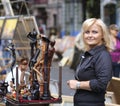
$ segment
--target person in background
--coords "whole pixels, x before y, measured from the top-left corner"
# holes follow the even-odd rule
[[[115,77],[119,77],[120,73],[120,39],[118,37],[119,29],[117,25],[115,24],[111,24],[109,27],[109,31],[112,38],[113,46],[114,44],[114,50],[111,52],[110,52],[112,59],[113,65],[112,63],[113,67],[113,76]]]
[[[11,41],[12,40],[8,40],[4,39],[6,40],[1,40],[2,53],[2,57],[6,60],[4,60],[4,65],[6,65],[10,62],[9,58],[11,58],[11,55],[9,51],[7,50],[6,49],[8,45]]]
[[[1,66],[0,67],[0,80],[3,80],[4,81],[6,77],[7,72],[5,68]]]
[[[120,39],[120,30],[117,35],[117,38]]]
[[[40,34],[46,35],[47,34],[46,31],[46,26],[41,18],[40,20],[39,18],[39,28]]]
[[[74,46],[74,50],[73,54],[74,52],[73,57],[72,63],[70,67],[71,69],[76,70],[77,66],[78,65],[80,61],[80,57],[83,53],[83,50],[81,50],[80,41],[81,43],[81,34],[80,33],[76,36]]]
[[[81,55],[81,60],[78,66],[77,67],[75,74],[75,79],[68,80],[67,83],[67,84],[71,89],[76,90],[74,97],[74,106],[105,106],[105,95],[108,83],[109,83],[112,77],[112,62],[111,57],[109,52],[112,48],[108,29],[101,19],[91,18],[86,20],[85,20],[82,26],[81,35],[81,42],[80,44],[81,48],[84,52],[82,56]]]
[[[27,57],[23,56],[22,58],[21,56],[19,60],[18,58],[18,84],[21,85],[21,86],[26,84],[27,82],[26,83],[27,78],[26,80],[27,75],[26,74],[28,67],[28,63],[29,59]],[[16,65],[13,69],[13,75],[12,77],[12,72],[9,72],[6,77],[5,82],[8,82],[9,86],[8,87],[8,92],[10,92],[14,91],[14,88],[16,84]],[[14,82],[13,84],[12,78],[14,78]]]

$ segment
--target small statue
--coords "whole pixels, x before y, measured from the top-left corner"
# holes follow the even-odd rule
[[[30,39],[31,52],[31,57],[35,56],[34,55],[34,48],[37,49],[37,34],[38,34],[34,28],[33,31],[28,33],[27,37]]]
[[[34,100],[39,100],[40,96],[39,95],[39,84],[37,80],[33,82],[33,88],[31,92],[31,99]]]
[[[45,76],[45,68],[46,68],[48,72],[47,75],[47,82],[49,85],[50,79],[50,70],[52,59],[55,51],[54,44],[55,46],[55,41],[51,41],[47,38],[45,37],[41,37],[41,41],[40,48],[39,48],[41,51],[37,61],[36,64],[35,64],[33,69],[37,72],[37,79],[40,85],[40,95],[43,95],[44,87],[44,82],[46,77]],[[45,61],[46,56],[45,58],[46,54],[47,52],[47,58]],[[49,86],[48,87],[49,89]]]

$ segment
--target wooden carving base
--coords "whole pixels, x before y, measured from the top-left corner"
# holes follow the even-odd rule
[[[7,98],[6,105],[7,106],[49,106],[49,104],[53,103],[51,104],[56,103],[62,103],[62,99],[60,98],[52,98],[49,100],[22,100],[22,99],[18,101],[10,98]]]

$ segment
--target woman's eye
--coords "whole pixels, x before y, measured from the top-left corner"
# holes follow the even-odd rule
[[[96,34],[97,33],[99,32],[97,31],[92,31],[92,33]]]
[[[85,31],[85,34],[93,33],[94,34],[98,33],[98,31],[92,30],[94,31],[89,32],[91,31]]]
[[[85,31],[86,34],[89,34],[91,32],[89,31]]]

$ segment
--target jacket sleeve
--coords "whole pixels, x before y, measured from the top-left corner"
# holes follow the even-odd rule
[[[95,65],[95,69],[96,79],[94,79],[90,80],[90,86],[92,90],[92,91],[97,92],[105,92],[108,84],[112,77],[112,62],[110,54],[107,52],[102,52],[98,57],[96,60]]]

